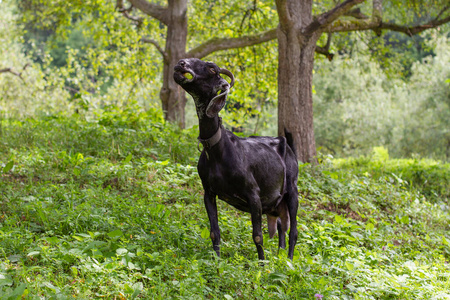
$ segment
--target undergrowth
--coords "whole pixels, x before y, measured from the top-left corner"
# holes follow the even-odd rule
[[[450,165],[430,160],[401,160],[366,158],[325,161],[319,166],[300,164],[298,225],[299,235],[293,261],[288,260],[285,250],[278,251],[276,239],[270,239],[264,226],[264,245],[268,259],[260,266],[251,236],[252,231],[250,217],[219,201],[219,224],[222,234],[221,259],[214,255],[209,237],[209,224],[202,197],[203,193],[195,166],[198,155],[196,141],[197,129],[181,130],[162,121],[155,113],[136,114],[132,111],[113,109],[90,120],[77,116],[58,116],[35,119],[2,121],[0,135],[0,298],[5,299],[167,299],[171,298],[194,299],[335,299],[450,299],[450,291],[449,179]]]

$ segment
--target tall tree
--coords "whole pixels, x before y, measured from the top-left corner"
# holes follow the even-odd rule
[[[277,30],[279,55],[278,60],[278,130],[280,135],[289,134],[293,137],[298,158],[304,162],[310,162],[315,160],[316,152],[313,125],[313,114],[312,85],[314,58],[314,52],[318,41],[322,34],[330,34],[338,32],[361,31],[372,30],[380,36],[383,30],[397,31],[411,36],[446,23],[450,21],[449,7],[448,2],[432,1],[441,4],[434,17],[429,16],[425,22],[411,25],[392,22],[383,20],[383,0],[372,0],[371,16],[363,15],[357,5],[369,1],[361,0],[355,0],[339,1],[332,9],[319,14],[313,15],[313,0],[300,1],[296,0],[275,0],[279,18],[279,26]],[[419,1],[425,10],[429,9],[426,4]],[[385,1],[392,5],[393,1]],[[330,44],[328,39],[327,47]]]

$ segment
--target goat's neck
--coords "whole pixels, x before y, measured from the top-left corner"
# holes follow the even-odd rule
[[[213,118],[209,118],[207,117],[199,119],[199,138],[202,139],[208,139],[212,137],[219,129],[220,125],[220,119],[217,115]]]

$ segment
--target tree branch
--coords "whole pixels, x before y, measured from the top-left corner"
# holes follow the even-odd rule
[[[437,19],[439,19],[442,14],[450,8],[450,6],[447,6],[443,8],[439,13],[436,18]]]
[[[216,51],[249,46],[258,44],[266,42],[277,38],[276,29],[273,29],[257,35],[238,37],[240,38],[214,38],[192,49],[186,53],[186,57],[194,57],[200,59]],[[324,55],[330,60],[333,58],[334,54],[329,52],[329,50],[331,39],[331,32],[328,35],[327,43],[325,47],[316,46],[315,51],[320,54]],[[163,50],[161,48],[160,52]]]
[[[415,26],[403,26],[392,23],[382,23],[380,28],[383,29],[400,32],[410,36],[418,34],[428,29],[435,28],[446,23],[450,22],[450,15],[440,20],[435,19],[425,24],[423,24]]]
[[[13,70],[13,68],[6,68],[0,69],[0,73],[7,73],[7,72],[12,74],[18,77],[24,82],[25,82],[23,78],[22,79],[22,74],[29,65],[28,62],[23,68],[21,73],[20,71],[20,73]]]
[[[276,0],[277,14],[278,12],[279,22],[281,27],[288,26],[289,23],[291,23],[291,19],[288,8],[286,0]]]
[[[334,54],[328,51],[330,50],[325,47],[318,46],[316,45],[315,51],[316,53],[324,55],[330,61],[334,58]]]
[[[276,28],[259,34],[254,35],[244,36],[236,38],[215,38],[211,39],[187,52],[187,57],[191,57],[202,58],[216,51],[243,47],[250,46],[266,42],[277,38]]]
[[[169,21],[169,12],[167,8],[156,4],[151,3],[146,0],[128,0],[133,6],[141,11],[146,14],[158,20],[167,25]]]
[[[355,17],[353,18],[360,19],[368,19],[369,17],[361,12],[360,8],[357,8],[350,10],[344,13],[343,15],[348,16]]]
[[[313,21],[304,29],[302,33],[307,36],[311,35],[314,32],[322,28],[326,27],[332,23],[342,15],[347,12],[353,7],[358,4],[365,1],[363,0],[347,0],[337,5],[331,10],[320,15],[315,17]]]
[[[129,8],[125,8],[123,2],[123,0],[117,0],[116,4],[116,8],[118,8],[119,12],[121,12],[125,17],[126,18],[133,21],[138,26],[142,25],[143,19],[144,18],[132,16],[128,13],[132,10],[132,4]]]
[[[140,40],[141,42],[153,44],[161,54],[162,55],[164,60],[167,61],[168,61],[168,59],[167,55],[158,42],[152,39],[144,37],[143,36]]]
[[[315,52],[319,54],[321,54],[327,57],[327,58],[330,62],[333,58],[334,56],[334,54],[329,51],[331,43],[331,41],[332,33],[328,33],[327,40],[325,47],[323,47],[316,45]]]
[[[388,30],[400,32],[410,36],[418,34],[428,29],[435,28],[446,23],[450,22],[450,15],[439,20],[435,19],[427,23],[414,26],[404,26],[393,23],[386,23],[382,22],[378,23],[371,21],[364,20],[357,22],[348,22],[339,20],[329,26],[328,30],[331,32],[346,32],[351,31],[370,30],[379,31],[383,29]]]

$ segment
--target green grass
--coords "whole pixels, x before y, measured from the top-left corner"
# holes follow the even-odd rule
[[[293,261],[287,260],[285,251],[278,252],[276,239],[269,240],[266,226],[264,239],[267,260],[260,266],[251,236],[251,222],[248,214],[241,213],[219,200],[219,223],[222,234],[222,258],[217,258],[212,252],[206,211],[203,207],[202,190],[195,166],[197,158],[196,128],[183,131],[162,122],[156,113],[136,114],[133,110],[112,110],[89,122],[79,117],[56,116],[49,118],[2,121],[0,141],[0,299],[170,299],[316,299],[315,294],[322,294],[324,299],[450,299],[449,171],[450,165],[428,160],[385,160],[364,158],[330,161],[319,166],[301,165],[299,178],[300,202],[298,217],[299,237]]]

